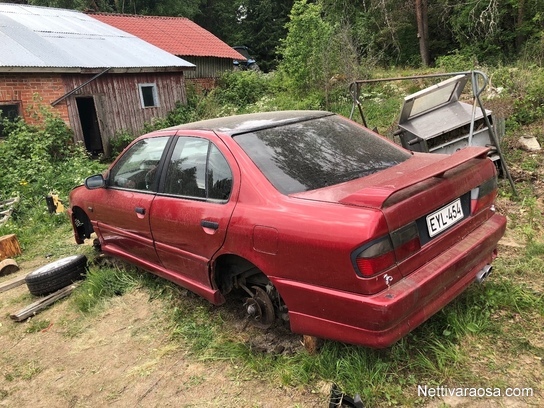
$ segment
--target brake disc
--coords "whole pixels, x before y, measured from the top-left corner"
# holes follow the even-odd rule
[[[245,303],[247,313],[253,324],[257,327],[265,329],[270,327],[273,323],[275,319],[275,313],[272,301],[264,289],[254,285],[252,288],[255,292],[253,296],[247,299]]]

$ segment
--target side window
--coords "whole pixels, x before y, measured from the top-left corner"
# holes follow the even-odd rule
[[[208,183],[208,198],[211,199],[226,200],[230,197],[232,186],[232,172],[225,158],[216,146],[212,144],[208,159],[207,175]]]
[[[109,180],[109,185],[113,187],[117,187],[148,191],[156,191],[157,185],[157,167],[169,138],[170,137],[155,137],[141,140],[135,144],[127,151],[123,155],[111,170]]]
[[[169,194],[195,198],[226,201],[230,196],[232,185],[232,173],[226,160],[217,147],[205,139],[193,137],[180,137],[176,143],[171,159],[168,165],[164,182],[164,193]]]
[[[204,139],[189,137],[181,137],[177,140],[166,174],[164,188],[164,192],[168,194],[180,195],[192,197],[205,198],[206,194],[205,176],[207,155],[209,142]]]

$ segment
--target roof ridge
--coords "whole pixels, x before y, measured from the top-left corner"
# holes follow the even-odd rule
[[[187,20],[192,21],[188,17],[178,16],[154,16],[134,14],[118,13],[98,12],[88,11],[83,12],[88,15],[99,15],[119,17],[129,17],[133,18],[152,19],[172,19]]]

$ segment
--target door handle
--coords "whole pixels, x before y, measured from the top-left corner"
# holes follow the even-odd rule
[[[135,212],[142,215],[145,215],[145,208],[141,207],[135,207]]]
[[[205,220],[202,220],[201,222],[201,226],[205,228],[208,228],[216,230],[219,228],[219,223],[217,222]]]

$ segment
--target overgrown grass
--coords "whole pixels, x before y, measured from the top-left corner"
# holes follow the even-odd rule
[[[76,292],[72,297],[72,301],[81,312],[86,313],[90,313],[95,311],[104,304],[104,300],[117,296],[121,296],[138,286],[142,280],[140,274],[132,268],[126,266],[122,268],[121,267],[112,265],[113,266],[98,267],[90,268],[84,283]]]

